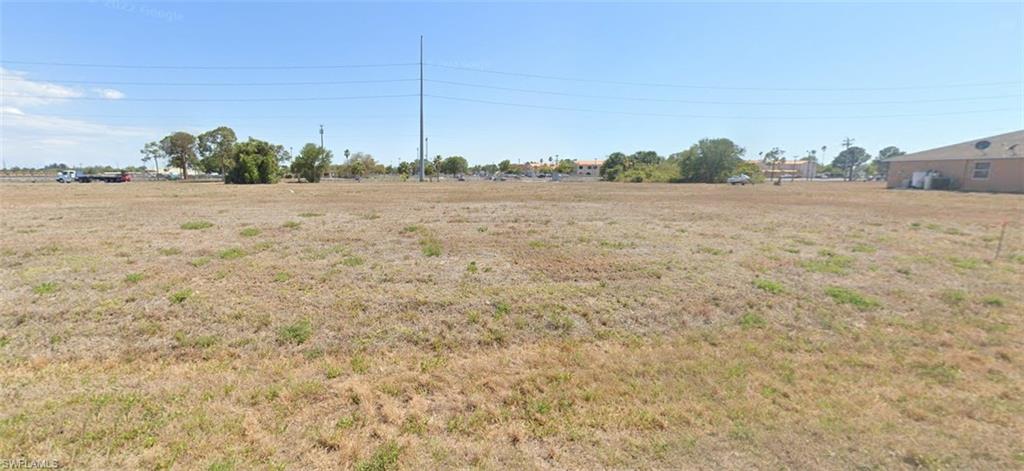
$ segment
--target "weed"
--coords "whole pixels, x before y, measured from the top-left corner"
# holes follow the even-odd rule
[[[196,267],[200,267],[205,265],[209,263],[210,259],[209,257],[199,257],[189,262],[191,266]]]
[[[327,379],[333,379],[337,378],[341,376],[343,372],[341,367],[333,364],[331,364],[326,366],[325,371],[325,375]]]
[[[404,227],[400,230],[401,235],[402,234],[409,234],[416,233],[424,229],[420,226],[416,225],[409,225]]]
[[[369,362],[367,358],[362,355],[358,354],[353,356],[350,360],[350,366],[353,372],[360,374],[364,374],[369,371]]]
[[[356,471],[385,471],[397,469],[398,459],[402,448],[394,441],[388,441],[377,448],[371,456],[365,460],[357,463],[355,467]]]
[[[981,264],[980,260],[973,258],[966,258],[952,257],[949,259],[953,266],[960,269],[971,270],[978,268]]]
[[[299,214],[298,213],[298,217],[307,218],[320,217],[325,215],[322,213],[308,212],[304,212]]]
[[[877,250],[877,248],[873,246],[861,243],[853,246],[851,249],[852,252],[863,253],[875,253]]]
[[[723,250],[716,248],[704,246],[698,246],[694,251],[694,253],[698,253],[707,254],[711,255],[718,256],[725,254]]]
[[[219,460],[212,463],[208,466],[207,471],[232,471],[236,469],[236,467],[233,460],[227,459]]]
[[[865,297],[853,290],[846,288],[835,286],[826,288],[825,293],[833,299],[837,304],[848,304],[852,305],[858,309],[864,311],[878,308],[880,305],[878,301]]]
[[[850,257],[836,254],[829,250],[819,251],[819,258],[812,260],[805,260],[800,265],[807,270],[813,272],[837,274],[845,274],[852,265],[854,260]]]
[[[1001,298],[995,295],[991,295],[983,298],[982,303],[987,306],[994,307],[1002,307],[1006,305],[1005,301]]]
[[[940,299],[947,304],[952,305],[958,305],[964,302],[967,296],[965,292],[961,290],[945,290],[940,295]]]
[[[170,256],[177,255],[181,253],[181,249],[173,247],[169,248],[162,248],[158,250],[158,253],[165,256]]]
[[[124,280],[126,283],[133,284],[140,282],[144,279],[144,275],[140,273],[130,273],[125,276]]]
[[[282,227],[289,229],[295,229],[300,228],[301,224],[300,222],[292,221],[288,221],[284,223],[283,223]]]
[[[189,221],[181,225],[181,229],[188,230],[201,230],[209,228],[214,226],[214,224],[208,221],[197,220],[195,221]]]
[[[56,282],[44,282],[40,284],[33,287],[33,292],[38,295],[50,294],[56,291],[57,287]]]
[[[432,236],[428,236],[420,239],[421,250],[424,256],[431,257],[437,257],[441,255],[442,249],[440,242]]]
[[[774,294],[779,294],[785,291],[782,285],[776,282],[770,280],[764,279],[755,279],[754,282],[755,287],[769,293]]]
[[[219,337],[212,335],[206,335],[191,337],[181,331],[177,331],[174,335],[175,340],[180,348],[199,348],[203,349],[211,347],[219,341]]]
[[[495,308],[494,317],[496,318],[500,318],[509,314],[510,310],[510,307],[508,303],[503,301],[500,301],[495,304]]]
[[[288,281],[291,277],[290,273],[284,272],[279,272],[277,273],[276,273],[273,279],[276,282],[284,282]]]
[[[218,255],[218,257],[224,260],[232,260],[240,258],[246,255],[245,251],[239,248],[231,248],[221,251]]]
[[[916,363],[912,365],[920,377],[933,380],[940,384],[947,385],[953,383],[959,375],[960,371],[958,368],[944,363],[930,364],[920,363]]]
[[[257,228],[253,227],[249,227],[242,230],[239,234],[243,237],[254,237],[261,234],[261,230]]]
[[[171,294],[169,297],[169,301],[173,304],[178,304],[182,303],[188,299],[195,293],[190,289],[187,288]]]
[[[353,267],[358,266],[364,264],[364,260],[360,257],[356,256],[346,256],[341,262],[342,265],[349,267]]]
[[[748,312],[740,317],[739,322],[740,326],[745,330],[750,329],[758,329],[762,328],[767,324],[763,317],[753,312]]]
[[[280,343],[300,345],[304,343],[309,339],[313,332],[312,326],[309,320],[304,319],[294,323],[283,326],[278,333],[278,339]]]
[[[475,261],[471,261],[467,266],[466,271],[469,273],[476,273],[478,270],[477,265]]]

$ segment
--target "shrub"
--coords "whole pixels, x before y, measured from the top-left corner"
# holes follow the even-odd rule
[[[171,294],[169,297],[170,302],[173,304],[179,304],[183,302],[193,295],[193,291],[187,288]]]
[[[257,228],[251,227],[243,229],[244,230],[240,231],[240,235],[244,237],[253,237],[259,235],[261,232],[261,230]]]
[[[770,280],[764,279],[755,279],[754,283],[755,287],[762,290],[772,294],[778,294],[783,293],[784,289],[781,284]]]
[[[865,297],[853,290],[846,288],[835,286],[826,288],[825,293],[833,299],[837,304],[848,304],[852,305],[858,309],[864,311],[874,309],[881,305],[875,300]]]
[[[196,220],[198,221],[189,221],[181,225],[181,229],[188,230],[200,230],[209,228],[214,226],[214,224],[208,221]]]
[[[256,184],[275,183],[279,177],[279,167],[277,157],[284,150],[267,142],[250,138],[248,141],[235,144],[233,151],[234,157],[232,164],[225,177],[226,183],[243,184]]]
[[[299,345],[307,341],[312,334],[312,324],[307,320],[303,320],[287,325],[281,328],[278,335],[278,339],[282,343]]]

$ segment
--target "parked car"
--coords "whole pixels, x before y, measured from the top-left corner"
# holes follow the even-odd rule
[[[739,185],[753,184],[752,179],[748,175],[744,174],[740,174],[738,175],[732,176],[727,179],[727,183],[732,185],[741,184]]]

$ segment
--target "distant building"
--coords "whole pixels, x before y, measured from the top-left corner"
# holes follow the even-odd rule
[[[600,168],[604,162],[603,160],[575,160],[576,169],[575,174],[579,176],[598,176]]]
[[[1017,131],[890,158],[885,161],[888,165],[887,188],[948,189],[966,191],[1024,193],[1024,130]]]
[[[787,161],[776,164],[774,170],[771,164],[758,160],[749,162],[756,164],[762,171],[767,179],[777,178],[780,175],[784,177],[809,179],[817,177],[818,169],[818,164],[812,161],[806,160]]]

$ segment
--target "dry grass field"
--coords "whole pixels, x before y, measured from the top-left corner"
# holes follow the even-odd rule
[[[1021,195],[886,191],[876,184],[808,183],[755,187],[508,182],[233,186],[173,183],[1,185],[0,278],[0,458],[55,459],[71,468],[185,469],[688,468],[935,468],[1003,469],[1024,467],[1024,251]],[[1002,258],[993,261],[1001,221],[1009,221]]]

